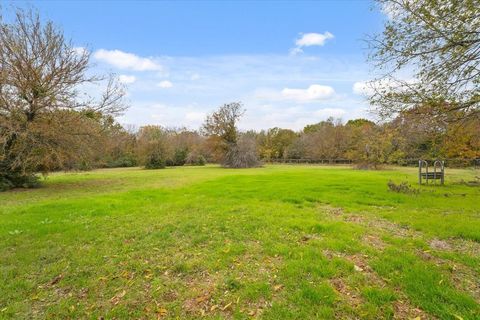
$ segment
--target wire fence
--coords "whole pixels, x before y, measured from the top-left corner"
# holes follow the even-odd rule
[[[267,163],[298,164],[313,164],[336,165],[351,165],[356,163],[356,161],[349,159],[285,159],[277,159],[263,160]],[[480,169],[480,158],[474,159],[450,158],[441,158],[437,159],[421,159],[432,163],[436,160],[443,160],[445,164],[445,167],[459,167],[463,168],[467,167],[471,167],[475,169]],[[418,166],[419,159],[410,158],[406,159],[400,159],[394,162],[388,164],[394,165],[405,166]]]
[[[272,159],[270,160],[264,160],[265,162],[270,163],[277,163],[296,164],[348,164],[352,164],[355,162],[349,159]]]

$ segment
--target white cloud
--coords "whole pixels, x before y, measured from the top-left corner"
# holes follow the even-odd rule
[[[284,99],[297,101],[300,102],[307,102],[311,101],[324,100],[329,98],[333,96],[335,92],[333,88],[329,86],[320,85],[316,84],[312,84],[306,89],[298,89],[284,88],[281,93],[281,94]]]
[[[302,49],[298,47],[293,47],[295,48],[290,49],[290,55],[294,55],[293,56],[303,53],[303,50]]]
[[[161,125],[167,127],[181,127],[185,126],[191,129],[197,129],[201,126],[205,119],[207,111],[198,111],[201,110],[206,110],[210,108],[209,106],[204,106],[193,103],[184,105],[182,104],[179,105],[155,102],[144,102],[136,105],[136,110],[128,110],[126,115],[122,117],[121,121],[124,123],[134,120],[137,125],[143,125],[150,124]]]
[[[95,59],[105,62],[117,68],[138,71],[157,71],[162,70],[162,66],[150,58],[143,58],[131,53],[127,53],[119,50],[111,50],[99,49],[94,54]]]
[[[316,33],[309,33],[303,34],[300,38],[296,40],[295,44],[296,44],[297,48],[312,46],[323,46],[328,39],[330,39],[335,38],[333,34],[327,31],[328,32],[322,33],[324,34]]]
[[[121,123],[141,125],[148,124],[158,124],[170,127],[177,127],[185,125],[197,130],[204,120],[204,116],[224,103],[232,101],[242,101],[247,111],[238,126],[242,129],[265,129],[276,126],[286,128],[301,129],[307,124],[315,123],[330,117],[342,117],[344,121],[354,118],[369,116],[360,108],[370,108],[364,99],[352,92],[352,86],[355,80],[368,79],[370,75],[362,57],[347,57],[300,56],[292,57],[285,53],[282,55],[231,55],[188,57],[174,57],[160,56],[151,58],[165,68],[161,71],[138,73],[123,71],[118,74],[136,75],[135,90],[130,91],[131,108],[120,119]],[[169,80],[173,84],[173,88],[159,88],[158,83]],[[201,79],[194,81],[190,80],[193,74],[199,74]],[[172,78],[165,76],[163,71],[171,72]],[[319,85],[326,88],[317,91]],[[339,109],[345,110],[344,114]]]
[[[295,43],[296,47],[290,49],[290,54],[293,55],[297,55],[303,53],[303,47],[316,46],[322,46],[325,44],[327,40],[335,38],[333,34],[327,31],[328,32],[322,33],[324,34],[318,33],[309,33],[301,34],[300,38],[296,39]]]
[[[173,86],[172,82],[168,81],[169,80],[165,80],[160,82],[156,85],[159,87],[162,88],[169,88],[173,87]]]
[[[136,81],[136,77],[132,75],[120,75],[119,78],[119,80],[121,83],[128,84],[134,83]]]

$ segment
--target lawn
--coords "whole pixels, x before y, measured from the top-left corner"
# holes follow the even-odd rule
[[[136,168],[100,170],[82,173],[60,173],[49,175],[42,188],[30,190],[16,190],[0,194],[0,319],[50,319],[55,318],[84,319],[230,318],[295,319],[480,319],[480,187],[465,183],[480,175],[480,171],[447,169],[445,186],[424,186],[416,193],[397,193],[389,190],[386,183],[408,181],[416,190],[416,168],[395,168],[379,171],[360,171],[345,167],[275,165],[256,169],[231,170],[215,166],[171,168],[151,171]]]

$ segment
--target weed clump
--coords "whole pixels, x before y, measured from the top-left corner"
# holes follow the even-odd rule
[[[387,184],[390,191],[398,193],[410,194],[414,194],[415,195],[420,193],[420,190],[411,186],[411,185],[406,182],[402,182],[398,184],[397,184],[391,180],[389,180]]]

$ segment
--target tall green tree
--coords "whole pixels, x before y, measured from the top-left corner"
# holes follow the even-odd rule
[[[220,160],[223,166],[233,168],[239,168],[254,167],[259,165],[257,154],[255,138],[245,134],[241,135],[237,127],[237,123],[245,111],[241,102],[232,102],[221,106],[218,110],[207,116],[203,126],[203,132],[208,136],[214,147],[220,154]]]
[[[231,102],[233,103],[224,104],[216,111],[207,116],[202,128],[202,132],[208,137],[208,141],[211,146],[212,153],[216,154],[216,158],[221,162],[225,160],[225,157],[229,150],[234,147],[238,139],[238,132],[237,123],[244,113],[245,111],[242,104],[239,102]]]
[[[279,159],[287,157],[287,151],[292,144],[298,136],[293,130],[275,127],[268,130],[265,134],[262,145],[260,147],[260,152],[263,157],[269,160],[274,159]]]

